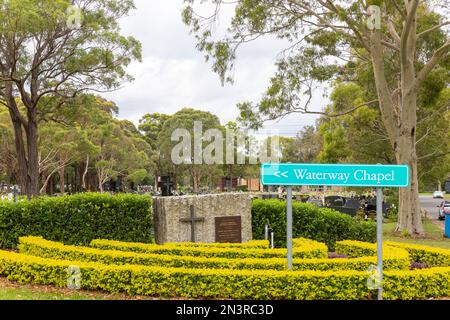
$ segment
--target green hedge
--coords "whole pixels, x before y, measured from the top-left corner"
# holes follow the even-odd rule
[[[122,241],[142,242],[147,243],[153,241],[152,228],[153,219],[151,197],[145,196],[124,194],[124,195],[92,194],[87,193],[61,197],[43,197],[28,201],[22,201],[16,204],[8,202],[0,202],[0,247],[7,248],[16,248],[19,236],[41,236],[47,239],[62,242],[68,244],[85,245],[94,239],[111,239]],[[319,208],[310,204],[294,203],[293,207],[294,223],[294,238],[307,238],[326,243],[332,251],[336,241],[351,239],[370,242],[374,242],[376,237],[376,227],[374,223],[368,222],[360,222],[351,217],[326,208]],[[285,203],[278,200],[255,200],[252,207],[253,221],[253,239],[264,239],[264,226],[269,223],[275,231],[276,246],[284,246],[286,237]]]
[[[237,270],[197,269],[153,267],[130,265],[106,265],[98,263],[48,259],[10,252],[0,251],[0,276],[7,276],[9,280],[24,284],[29,283],[66,287],[68,276],[67,267],[78,266],[81,271],[81,289],[100,290],[113,293],[123,292],[132,295],[144,295],[162,297],[241,299],[307,299],[311,300],[324,299],[369,299],[375,297],[375,291],[367,289],[367,272],[349,270],[309,271]],[[385,299],[412,299],[450,296],[450,267],[412,271],[386,271],[384,279]]]
[[[282,270],[286,270],[286,258],[242,258],[235,259],[186,256],[155,254],[150,254],[113,250],[107,250],[78,246],[68,246],[61,243],[49,241],[36,237],[21,237],[19,248],[21,253],[42,258],[88,262],[96,262],[109,265],[113,264],[117,265],[134,264],[149,266],[180,267],[195,269],[216,269]],[[376,256],[351,259],[330,259],[326,258],[314,259],[293,259],[293,270],[350,270],[367,271],[370,266],[376,264]],[[405,250],[396,248],[386,251],[383,259],[385,270],[409,269],[409,255]]]
[[[168,245],[170,244],[160,245],[117,241],[111,240],[98,239],[92,241],[90,247],[107,250],[113,250],[151,254],[157,254],[179,256],[185,256],[214,258],[228,258],[232,259],[247,258],[285,258],[287,254],[287,250],[282,248],[272,249],[256,249],[227,248],[213,247],[209,246],[201,247],[184,247],[176,244]],[[327,258],[327,248],[325,244],[305,240],[309,245],[293,247],[293,258]]]
[[[442,248],[436,248],[423,245],[413,244],[394,242],[389,241],[385,244],[393,246],[404,249],[408,251],[412,261],[413,262],[425,263],[430,266],[437,267],[445,267],[450,266],[450,250]]]
[[[113,196],[106,194],[87,193],[61,197],[43,197],[34,199],[30,201],[22,201],[15,203],[0,201],[0,248],[17,248],[19,236],[41,236],[50,240],[63,242],[67,244],[85,245],[89,244],[91,240],[101,238],[129,241],[153,242],[152,229],[152,201],[150,197],[146,196],[125,194]]]
[[[334,245],[336,241],[345,240],[356,240],[370,242],[376,242],[376,224],[372,222],[365,222],[359,221],[349,216],[327,208],[319,208],[312,204],[308,204],[293,202],[293,236],[297,238],[303,237],[326,243],[331,250],[334,250]],[[257,199],[253,201],[252,211],[253,219],[253,234],[255,239],[264,239],[264,225],[269,224],[275,232],[275,242],[277,246],[284,246],[286,237],[286,202],[277,200],[263,200]]]

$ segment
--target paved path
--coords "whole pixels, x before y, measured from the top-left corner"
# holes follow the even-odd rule
[[[443,230],[444,227],[444,222],[438,220],[438,208],[437,206],[442,203],[443,199],[433,199],[432,195],[426,196],[419,196],[420,203],[422,208],[426,210],[428,213],[427,217],[428,216],[432,221],[437,223]]]

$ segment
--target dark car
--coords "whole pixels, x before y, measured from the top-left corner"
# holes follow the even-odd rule
[[[438,206],[439,208],[439,214],[438,219],[441,220],[445,220],[445,216],[446,214],[450,214],[450,201],[444,201]]]

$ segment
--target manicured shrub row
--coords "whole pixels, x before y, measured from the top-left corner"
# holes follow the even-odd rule
[[[322,242],[327,244],[332,252],[333,251],[335,242],[342,240],[356,240],[370,242],[375,242],[376,238],[376,225],[372,222],[361,222],[347,215],[325,208],[319,208],[314,205],[295,202],[293,205],[293,232],[295,238],[307,238]],[[252,209],[253,223],[253,231],[254,239],[264,239],[264,226],[269,224],[274,231],[275,241],[278,246],[285,246],[286,220],[286,202],[277,200],[261,200],[257,199],[253,201]]]
[[[87,193],[61,197],[43,197],[34,199],[30,201],[21,201],[17,204],[4,201],[0,202],[0,248],[16,248],[19,237],[32,235],[69,244],[86,245],[93,239],[111,239],[123,241],[134,241],[146,243],[154,243],[152,229],[153,219],[151,197],[126,194],[113,196],[106,194]],[[371,242],[375,241],[375,227],[374,223],[359,222],[349,216],[324,208],[320,208],[307,204],[295,203],[293,208],[294,220],[294,238],[307,238],[326,243],[331,250],[337,240],[351,239]],[[285,246],[285,203],[277,200],[255,200],[252,207],[254,239],[264,239],[264,226],[269,223],[275,232],[276,246]]]
[[[152,231],[152,201],[150,197],[146,196],[126,194],[122,195],[92,194],[82,194],[60,197],[43,197],[34,199],[30,201],[22,201],[15,203],[4,201],[0,202],[0,248],[16,248],[19,237],[32,235],[41,236],[47,239],[62,242],[69,244],[86,245],[92,240],[100,238],[128,241],[153,242]]]
[[[202,243],[184,242],[180,242],[166,243],[166,245],[184,247],[204,247],[225,248],[234,248],[247,249],[245,248],[254,249],[265,249],[269,248],[270,243],[266,240],[253,240],[248,242],[242,243]]]
[[[81,271],[81,289],[101,290],[113,293],[123,292],[132,295],[196,298],[248,299],[365,299],[374,297],[374,292],[367,288],[367,273],[360,271],[296,271],[292,272],[263,270],[218,270],[154,267],[127,265],[121,266],[73,261],[48,259],[10,252],[0,251],[0,275],[7,276],[9,280],[25,283],[32,283],[65,287],[68,279],[67,267],[78,266]],[[386,271],[385,276],[385,297],[389,299],[408,299],[450,296],[450,268],[433,268],[433,269],[414,271]]]
[[[432,267],[450,267],[450,250],[442,248],[438,248],[422,245],[394,242],[389,241],[384,243],[383,248],[383,254],[387,254],[387,252],[398,249],[405,250],[409,255],[410,263],[420,263]],[[342,253],[350,257],[372,256],[376,254],[376,245],[357,241],[350,241],[341,241],[336,243],[336,249],[338,253]]]
[[[52,259],[73,260],[88,262],[97,262],[105,264],[114,264],[118,265],[133,264],[152,266],[178,267],[193,268],[216,269],[237,269],[241,270],[245,269],[254,270],[286,270],[286,258],[271,258],[267,259],[253,258],[238,259],[179,256],[140,253],[97,249],[93,248],[69,246],[35,237],[26,237],[20,239],[20,253]],[[363,257],[354,259],[294,259],[294,270],[358,270],[362,271],[366,270],[372,265],[376,263],[376,257]],[[409,257],[405,250],[396,250],[395,255],[389,252],[384,257],[385,270],[404,269],[408,269],[409,265]],[[399,256],[396,255],[400,252]]]
[[[388,245],[404,249],[408,251],[411,258],[412,262],[423,263],[429,266],[437,267],[441,266],[445,267],[450,266],[450,250],[442,248],[436,248],[427,246],[412,244],[403,243],[395,242],[386,242]]]
[[[385,299],[398,299],[402,300],[419,299],[424,299],[444,297],[450,296],[450,267],[438,267],[440,268],[435,268],[407,271],[385,271],[384,276],[383,287]]]
[[[350,240],[345,240],[343,241],[336,242],[335,247],[335,251],[340,254],[344,254],[350,258],[355,257],[372,256],[376,256],[377,250],[376,244],[369,243],[365,242]]]
[[[154,244],[135,243],[107,240],[92,240],[91,247],[110,250],[128,251],[142,253],[165,254],[183,256],[208,257],[234,258],[238,259],[247,258],[284,258],[287,254],[287,249],[275,249],[271,250],[263,249],[251,249],[229,248],[205,247],[184,247],[176,245],[169,245],[167,244],[162,246]],[[304,246],[294,247],[293,252],[294,258],[327,258],[327,247],[322,243],[308,241]]]

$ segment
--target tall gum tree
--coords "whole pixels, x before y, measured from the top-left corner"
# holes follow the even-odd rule
[[[252,127],[260,127],[264,121],[278,118],[293,113],[316,113],[331,117],[348,114],[366,105],[378,105],[382,115],[383,123],[398,164],[407,164],[410,168],[410,187],[400,190],[398,230],[407,231],[411,234],[423,234],[423,229],[419,205],[416,143],[417,139],[417,102],[418,92],[431,72],[437,68],[448,67],[450,41],[448,35],[448,2],[428,0],[278,0],[242,0],[231,2],[219,0],[202,1],[186,0],[182,15],[183,21],[189,26],[198,43],[197,47],[213,64],[213,69],[221,78],[222,82],[233,82],[232,73],[238,49],[246,43],[267,35],[275,36],[289,43],[277,63],[278,71],[271,81],[270,86],[260,103],[245,102],[239,105],[243,122]],[[325,112],[310,112],[310,106],[315,89],[319,84],[330,83],[343,77],[353,69],[369,63],[372,67],[376,96],[359,105],[348,105],[342,112],[329,114]],[[223,6],[233,6],[234,13],[225,37],[217,41],[213,33]],[[424,54],[418,54],[424,38],[436,34],[440,35],[435,47]],[[426,28],[419,28],[417,20],[428,16]],[[205,8],[213,10],[211,14],[205,14]]]
[[[18,163],[18,180],[23,192],[30,197],[39,194],[38,118],[43,115],[43,100],[54,105],[61,106],[81,92],[92,91],[109,91],[118,88],[122,82],[132,80],[124,68],[134,59],[141,60],[141,44],[133,38],[121,35],[118,22],[120,18],[127,15],[134,7],[133,0],[0,0],[0,102],[8,108],[14,129]]]

